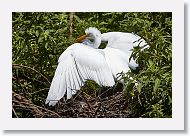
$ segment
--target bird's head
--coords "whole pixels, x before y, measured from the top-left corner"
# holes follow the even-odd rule
[[[85,39],[94,40],[92,41],[99,39],[101,39],[101,32],[96,28],[94,27],[90,27],[85,30],[85,35],[83,35],[77,38],[76,41],[80,43],[81,42]]]
[[[86,29],[85,31],[86,35],[89,35],[87,36],[94,39],[97,38],[101,38],[101,33],[97,28],[93,27],[90,27]]]

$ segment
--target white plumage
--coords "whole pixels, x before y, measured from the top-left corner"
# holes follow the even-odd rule
[[[101,34],[101,40],[104,41],[108,41],[106,48],[114,49],[118,49],[126,55],[125,57],[128,59],[132,54],[132,49],[135,47],[139,46],[141,48],[140,51],[142,51],[147,48],[149,48],[149,46],[144,39],[137,35],[133,33],[116,32],[107,32],[109,33],[105,33]],[[132,57],[129,63],[127,60],[129,68],[135,69],[139,66],[138,65]]]
[[[138,40],[139,37],[134,39],[126,40],[123,38],[127,38],[125,34],[126,33],[112,32],[101,34],[99,30],[91,27],[85,30],[86,35],[80,40],[83,40],[83,43],[76,43],[67,48],[60,56],[58,62],[59,63],[55,72],[46,101],[46,104],[49,104],[49,106],[53,106],[66,94],[68,100],[79,90],[86,80],[92,80],[101,86],[113,86],[115,83],[114,78],[117,78],[117,74],[123,72],[127,72],[129,69],[129,59],[131,51],[130,50],[137,44],[133,41]],[[98,48],[102,41],[108,41],[108,46],[104,49],[98,49]],[[138,67],[134,60],[131,64],[134,67]],[[87,38],[91,38],[95,41],[92,42]],[[133,36],[129,37],[130,38]]]

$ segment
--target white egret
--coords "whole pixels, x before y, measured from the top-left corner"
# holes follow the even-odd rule
[[[78,38],[78,42],[84,40],[83,43],[76,43],[67,48],[60,56],[58,62],[59,63],[55,72],[46,101],[46,104],[49,104],[49,106],[53,106],[66,94],[68,99],[79,90],[86,80],[92,80],[101,86],[113,86],[115,83],[114,78],[117,78],[117,74],[123,72],[128,72],[129,70],[128,63],[129,65],[129,57],[130,57],[129,53],[122,50],[124,45],[121,45],[118,49],[116,45],[115,46],[117,40],[109,39],[108,33],[103,34],[102,35],[98,29],[91,27],[85,30],[86,35],[82,36],[83,37]],[[102,41],[108,41],[108,46],[104,49],[98,49]],[[93,42],[87,39],[85,38],[92,38]],[[132,48],[127,47],[127,51]],[[130,43],[129,46],[133,46]]]

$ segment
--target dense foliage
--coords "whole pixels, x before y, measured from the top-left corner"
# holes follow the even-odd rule
[[[128,104],[129,117],[172,117],[172,13],[139,13],[121,13],[123,12],[115,13],[100,13],[64,13],[13,13],[12,18],[12,59],[13,67],[12,71],[13,107],[13,117],[34,117],[26,103],[31,103],[45,109],[44,104],[53,75],[57,66],[57,60],[61,53],[69,46],[75,42],[76,37],[84,33],[85,28],[93,26],[97,27],[102,33],[112,31],[133,32],[144,38],[151,47],[143,52],[139,52],[138,48],[134,49],[132,57],[136,58],[140,66],[138,71],[130,71],[121,75],[125,80],[123,91],[124,96]],[[98,85],[92,82],[87,82],[85,89],[86,92],[92,92],[100,88]],[[137,86],[135,86],[135,81],[139,82]],[[18,104],[20,99],[22,104]],[[73,14],[73,20],[70,19]],[[20,97],[14,98],[19,95]]]

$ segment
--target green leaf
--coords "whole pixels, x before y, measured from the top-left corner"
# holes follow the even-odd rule
[[[38,44],[39,43],[43,41],[43,37],[41,35],[38,40]]]
[[[142,83],[140,83],[137,85],[137,89],[139,93],[141,93],[142,85]]]
[[[40,31],[36,30],[36,36],[39,37],[39,32]]]
[[[157,78],[155,81],[155,84],[153,89],[154,93],[156,93],[160,85],[161,81],[161,80]]]
[[[76,15],[74,15],[74,20],[75,18],[77,22],[81,22],[80,18]]]
[[[169,95],[168,98],[169,100],[168,105],[171,105],[172,103],[172,99]]]

